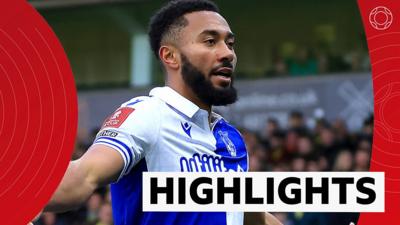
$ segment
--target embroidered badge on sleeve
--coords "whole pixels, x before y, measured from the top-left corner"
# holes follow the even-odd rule
[[[117,128],[121,126],[122,124],[134,110],[133,108],[126,107],[122,107],[115,111],[112,115],[107,118],[103,124],[102,128],[109,127]]]

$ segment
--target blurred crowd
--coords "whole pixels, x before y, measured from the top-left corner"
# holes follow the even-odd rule
[[[273,118],[268,119],[262,132],[254,132],[244,129],[240,129],[245,140],[249,155],[250,171],[368,171],[372,141],[373,125],[373,116],[365,119],[363,126],[358,132],[350,132],[343,120],[339,119],[331,123],[323,119],[318,120],[315,127],[309,129],[305,124],[305,118],[301,112],[293,111],[288,118],[288,127],[283,127]],[[113,225],[109,187],[105,187],[98,190],[91,196],[83,207],[77,210],[62,214],[44,213],[35,224],[42,225]],[[286,225],[348,225],[350,221],[356,222],[359,214],[351,213],[307,213],[297,212],[295,213],[273,213]],[[72,159],[78,159],[90,145],[91,141],[86,138],[79,138]],[[89,139],[93,139],[98,132],[94,131]]]
[[[339,119],[331,123],[323,119],[319,119],[313,129],[309,129],[305,124],[305,120],[301,112],[294,111],[290,113],[288,120],[288,127],[284,129],[280,125],[275,119],[269,119],[262,133],[258,133],[252,132],[242,129],[242,134],[245,140],[250,159],[250,171],[367,171],[369,168],[369,163],[372,139],[373,125],[373,120],[372,116],[365,120],[362,129],[358,132],[349,132],[344,121]]]
[[[242,134],[245,140],[249,154],[250,166],[250,171],[368,171],[372,145],[373,123],[373,117],[366,118],[361,129],[357,132],[349,132],[344,121],[339,119],[331,123],[323,119],[316,121],[316,125],[312,130],[305,126],[305,120],[301,112],[294,111],[290,113],[288,120],[288,127],[282,128],[276,119],[268,119],[263,133],[255,133],[243,129]],[[294,213],[274,213],[282,221],[284,225],[346,225],[352,222],[356,222],[358,218],[358,213],[307,213],[298,212]]]
[[[322,47],[316,48],[319,50],[314,50],[314,48],[305,46],[296,46],[290,43],[284,43],[280,50],[277,48],[272,50],[271,57],[270,67],[265,73],[265,77],[294,76],[305,76],[331,73],[352,72],[363,72],[370,71],[370,61],[368,52],[361,48],[351,50],[345,53],[334,53],[334,51]]]

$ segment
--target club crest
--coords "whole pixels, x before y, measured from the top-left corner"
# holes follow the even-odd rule
[[[225,145],[228,152],[229,152],[232,157],[236,157],[236,148],[232,141],[230,140],[228,136],[228,132],[220,131],[218,131],[218,133],[220,136]]]

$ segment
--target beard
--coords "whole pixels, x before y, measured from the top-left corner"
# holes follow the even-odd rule
[[[209,78],[192,64],[190,63],[188,59],[185,55],[181,54],[182,62],[182,71],[181,71],[183,79],[186,85],[188,85],[196,96],[204,103],[212,106],[224,106],[233,103],[237,101],[237,90],[233,86],[233,77],[231,77],[231,82],[229,86],[220,88],[214,87],[212,83]],[[228,61],[224,61],[221,67],[228,67],[232,68],[232,64]]]

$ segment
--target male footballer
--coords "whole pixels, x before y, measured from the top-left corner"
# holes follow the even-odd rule
[[[212,111],[212,106],[230,105],[237,100],[237,93],[233,85],[233,74],[237,60],[234,49],[235,38],[227,22],[219,13],[217,6],[208,0],[175,0],[169,2],[152,17],[149,28],[149,40],[155,55],[163,65],[166,83],[165,87],[154,88],[148,96],[135,98],[123,104],[105,121],[92,146],[80,159],[71,162],[61,183],[44,211],[65,211],[82,205],[97,188],[111,183],[111,189],[114,224],[120,225],[244,225],[244,212],[142,212],[142,171],[157,172],[161,171],[176,172],[221,172],[232,171],[243,172],[248,171],[248,157],[245,144],[239,132],[219,115]],[[259,215],[260,220],[251,224],[260,224],[277,225],[282,224],[269,213]]]

